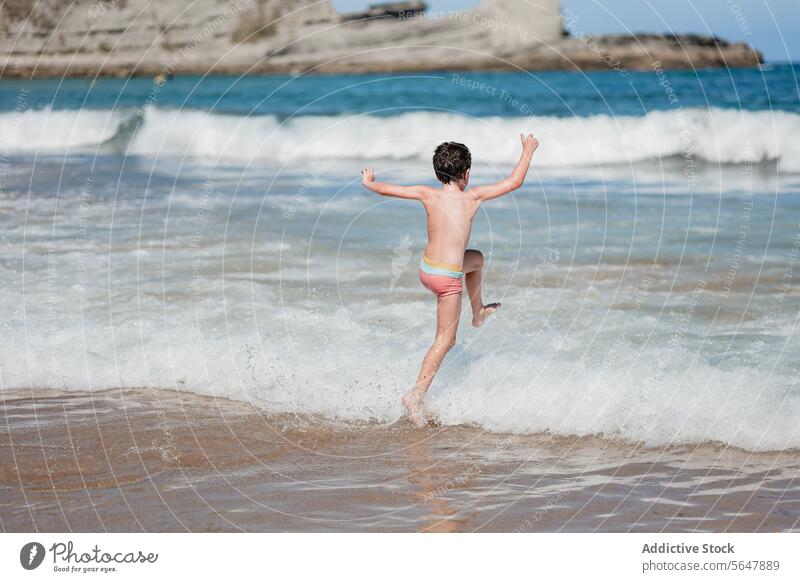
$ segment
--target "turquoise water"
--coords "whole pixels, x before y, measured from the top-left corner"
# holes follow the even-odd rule
[[[522,73],[488,72],[451,73],[443,72],[420,75],[396,75],[233,77],[181,77],[170,80],[157,92],[157,105],[167,108],[192,109],[250,115],[272,114],[278,116],[356,114],[368,112],[390,115],[403,111],[452,109],[466,116],[518,116],[520,108],[513,105],[513,98],[527,103],[534,114],[563,117],[601,114],[641,115],[654,110],[669,110],[676,106],[665,93],[661,77],[655,72],[605,73],[540,72]],[[799,68],[794,65],[767,65],[760,69],[718,69],[693,71],[669,71],[665,75],[685,108],[711,106],[730,109],[800,111]],[[154,84],[148,78],[131,79],[6,81],[0,84],[0,110],[13,110],[20,88],[30,89],[29,107],[60,109],[138,107],[147,104]],[[480,83],[499,90],[494,96],[481,89]]]
[[[431,407],[444,424],[474,424],[490,431],[598,434],[653,444],[717,441],[756,450],[800,447],[798,373],[798,258],[800,252],[800,103],[795,66],[770,66],[763,69],[636,73],[447,73],[405,76],[227,77],[170,79],[162,87],[147,79],[0,82],[0,285],[4,332],[0,344],[0,381],[5,389],[29,386],[92,390],[116,386],[174,388],[247,400],[271,412],[318,413],[336,422],[393,421],[401,415],[399,397],[410,385],[434,330],[434,301],[417,280],[415,266],[425,243],[424,211],[412,203],[376,197],[359,186],[359,168],[371,164],[381,180],[434,183],[429,159],[435,144],[452,138],[465,142],[474,153],[473,182],[496,180],[510,171],[519,154],[518,132],[534,132],[542,142],[524,189],[486,205],[476,220],[471,245],[487,256],[486,299],[505,304],[496,318],[477,332],[466,323],[431,392]]]

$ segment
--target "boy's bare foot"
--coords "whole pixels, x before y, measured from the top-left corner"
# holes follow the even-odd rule
[[[426,420],[423,407],[423,397],[412,392],[407,393],[402,399],[402,402],[406,409],[409,418],[416,427],[422,427],[426,425]]]
[[[480,327],[488,316],[489,316],[495,312],[500,308],[501,304],[499,303],[492,303],[486,305],[480,309],[478,313],[473,315],[473,320],[472,325],[475,327]]]

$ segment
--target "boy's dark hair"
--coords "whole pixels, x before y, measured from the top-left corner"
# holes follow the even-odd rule
[[[444,142],[438,146],[435,150],[433,158],[433,166],[437,179],[444,184],[447,184],[461,179],[471,167],[471,155],[469,149],[463,144],[455,142]]]

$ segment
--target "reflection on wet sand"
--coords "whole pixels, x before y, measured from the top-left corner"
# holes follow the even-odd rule
[[[4,393],[0,418],[0,523],[6,531],[508,531],[795,531],[800,519],[799,452],[757,453],[711,445],[646,449],[600,439],[499,434],[468,427],[413,428],[409,425],[343,424],[320,418],[266,415],[246,404],[165,390],[142,389],[94,393],[34,391]]]
[[[456,488],[467,487],[469,476],[463,472],[457,473],[457,468],[447,459],[434,460],[429,453],[429,445],[424,438],[410,444],[407,449],[411,470],[407,480],[418,489],[411,496],[424,507],[423,521],[418,531],[443,533],[463,531],[468,528],[470,518],[460,516],[458,511],[449,503],[448,496]]]

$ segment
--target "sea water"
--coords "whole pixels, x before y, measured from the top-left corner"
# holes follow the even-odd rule
[[[459,339],[430,390],[430,407],[444,425],[472,424],[488,431],[602,436],[654,445],[714,441],[753,450],[800,448],[797,327],[800,244],[800,104],[796,67],[779,65],[740,70],[579,73],[429,73],[418,75],[259,77],[180,77],[157,83],[147,79],[1,81],[0,86],[0,386],[5,390],[29,387],[88,391],[130,386],[175,389],[245,400],[270,413],[316,414],[330,422],[393,422],[401,416],[400,396],[411,386],[435,329],[435,299],[418,283],[416,266],[426,243],[425,212],[418,203],[379,197],[360,186],[360,168],[372,165],[381,181],[434,184],[430,158],[435,145],[446,140],[464,141],[473,151],[472,183],[496,181],[509,173],[520,153],[519,132],[532,132],[542,141],[523,189],[482,206],[469,243],[486,257],[484,299],[504,306],[482,329],[473,329],[465,301]]]

